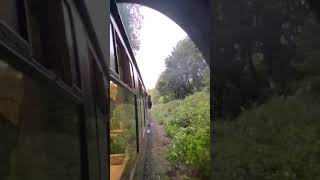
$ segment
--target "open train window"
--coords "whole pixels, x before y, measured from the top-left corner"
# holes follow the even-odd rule
[[[74,43],[73,38],[74,30],[73,28],[70,10],[67,6],[64,1],[25,0],[26,12],[26,17],[28,33],[28,38],[31,45],[33,58],[48,70],[56,75],[58,79],[60,79],[70,86],[80,86],[79,73],[77,70],[77,64],[75,61],[75,52],[73,48]]]
[[[132,75],[131,76],[130,64],[130,60],[128,56],[125,48],[121,41],[119,36],[115,33],[116,36],[115,37],[117,57],[118,64],[119,70],[119,75],[121,80],[126,83],[129,87],[133,88]]]

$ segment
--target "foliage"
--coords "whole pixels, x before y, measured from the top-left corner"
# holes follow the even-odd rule
[[[313,102],[307,96],[291,96],[286,98],[278,97],[272,98],[265,104],[257,108],[243,112],[236,121],[227,122],[217,121],[215,124],[215,153],[214,178],[227,180],[236,179],[251,180],[259,179],[264,180],[289,179],[287,180],[319,179],[320,158],[320,123],[319,119],[320,115],[320,102]]]
[[[319,61],[320,57],[320,26],[312,17],[307,20],[302,32],[297,40],[297,49],[291,62],[295,72],[296,78],[287,85],[292,93],[289,95],[273,95],[268,97],[265,103],[253,108],[243,110],[240,115],[233,121],[216,121],[214,126],[215,138],[215,148],[213,172],[214,178],[219,179],[233,179],[248,180],[252,179],[271,180],[283,179],[298,180],[320,179],[320,140],[320,123],[319,119],[320,115],[320,75],[319,71],[320,65]]]
[[[177,100],[171,101],[165,104],[158,104],[153,107],[152,111],[152,115],[163,124],[168,135],[168,136],[172,138],[172,142],[169,148],[168,159],[177,167],[182,168],[182,167],[199,170],[204,179],[207,179],[209,175],[210,159],[210,152],[209,148],[210,136],[210,112],[209,93],[208,89],[205,89],[200,92],[197,92],[187,97],[183,100]]]
[[[209,86],[210,80],[209,69],[201,54],[194,44],[188,37],[178,42],[176,46],[171,53],[165,60],[165,69],[161,74],[157,81],[156,88],[147,91],[152,97],[154,104],[152,110],[152,114],[164,127],[168,136],[172,139],[168,152],[168,159],[175,168],[191,172],[193,170],[197,171],[203,179],[208,179],[209,175],[210,159],[209,143],[210,139],[210,123]]]
[[[118,3],[118,9],[128,37],[131,47],[134,53],[136,53],[139,49],[140,48],[139,31],[141,28],[143,20],[143,16],[141,14],[139,9],[139,5],[128,3]]]
[[[213,108],[216,115],[225,119],[233,119],[238,116],[242,108],[249,108],[252,106],[261,104],[271,96],[278,95],[289,95],[293,93],[290,89],[290,85],[297,77],[295,67],[292,66],[292,61],[296,55],[298,42],[298,36],[305,21],[310,15],[309,7],[306,1],[301,1],[271,0],[267,1],[251,0],[240,0],[236,1],[228,0],[216,0],[213,6],[214,18],[214,25],[215,29],[213,45],[214,69],[213,74],[214,82],[213,91],[215,99]]]
[[[124,154],[126,152],[128,140],[121,136],[118,137],[114,138],[110,138],[110,154]]]
[[[162,102],[167,102],[174,99],[181,99],[199,90],[204,86],[204,80],[207,76],[208,78],[209,70],[208,66],[205,62],[201,54],[194,44],[189,38],[185,38],[177,43],[170,56],[165,59],[165,71],[161,73],[156,85],[156,88],[162,98]]]
[[[304,27],[302,32],[299,37],[299,56],[295,59],[294,64],[294,65],[299,73],[300,72],[303,76],[301,77],[304,79],[308,79],[320,76],[319,69],[320,65],[319,61],[320,55],[320,37],[319,33],[320,29],[320,24],[315,21],[314,17],[310,17],[312,18],[309,18]]]

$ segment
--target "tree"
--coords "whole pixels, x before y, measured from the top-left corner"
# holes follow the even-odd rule
[[[166,67],[164,72],[160,76],[157,82],[156,87],[160,95],[168,100],[177,99],[181,99],[190,94],[199,90],[203,86],[205,82],[206,74],[209,74],[209,69],[203,58],[201,54],[194,44],[189,38],[185,38],[177,43],[170,56],[165,59],[165,63]]]
[[[297,1],[275,0],[264,1],[258,0],[241,0],[237,1],[227,0],[216,0],[214,7],[215,16],[214,23],[214,50],[213,54],[214,60],[214,69],[213,73],[214,83],[214,112],[218,116],[235,118],[241,111],[241,107],[249,107],[255,104],[263,102],[266,97],[272,95],[287,95],[291,92],[288,89],[290,82],[295,79],[295,72],[294,68],[291,64],[291,60],[295,56],[297,41],[297,36],[305,20],[309,14],[309,8],[305,1]]]
[[[141,28],[143,20],[143,17],[140,12],[139,8],[140,6],[135,4],[127,3],[118,3],[118,9],[128,37],[131,47],[134,53],[136,54],[140,47],[139,32],[139,31]]]
[[[305,24],[297,38],[297,46],[292,67],[297,71],[294,74],[299,76],[296,80],[291,82],[293,93],[286,97],[274,95],[257,107],[251,108],[244,111],[237,117],[235,121],[225,122],[217,121],[214,125],[215,138],[214,141],[216,150],[212,161],[216,163],[213,169],[213,179],[266,179],[270,180],[283,179],[297,179],[301,180],[314,179],[320,179],[320,161],[313,161],[319,157],[319,144],[313,143],[320,138],[320,133],[316,130],[320,129],[320,123],[319,119],[320,115],[320,60],[320,25],[312,15],[305,22]]]

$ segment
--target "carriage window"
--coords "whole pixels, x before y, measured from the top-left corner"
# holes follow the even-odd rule
[[[117,59],[115,50],[114,45],[115,45],[114,42],[114,37],[113,39],[114,34],[114,30],[111,24],[110,25],[110,69],[114,70],[116,73],[120,73],[118,71]]]
[[[111,81],[110,84],[110,113],[111,117],[110,126],[110,179],[112,180],[125,179],[129,179],[132,169],[133,171],[134,162],[136,158],[137,154],[137,141],[136,130],[135,107],[135,101],[134,94],[123,88]]]
[[[143,135],[144,127],[144,123],[143,108],[143,104],[144,102],[142,97],[140,96],[138,96],[139,105],[138,107],[139,115],[140,131],[138,131],[142,133],[141,135],[143,138],[144,134]]]
[[[133,86],[132,77],[130,69],[129,61],[130,61],[124,46],[123,46],[121,41],[119,37],[116,35],[117,54],[118,60],[117,58],[119,65],[119,71],[120,79],[124,82],[130,87],[132,88]]]
[[[142,84],[140,80],[139,81],[139,98],[141,102],[140,105],[139,109],[140,107],[141,121],[140,119],[141,123],[141,125],[143,128],[146,124],[144,116],[144,112],[143,108],[144,110],[144,106],[143,91]]]
[[[132,87],[134,90],[135,86],[135,81],[133,69],[133,66],[131,62],[129,62],[130,68],[130,73],[131,77]]]
[[[66,83],[69,85],[76,85],[80,86],[80,82],[73,82],[78,80],[78,74],[70,68],[75,66],[70,59],[74,56],[74,52],[72,48],[73,45],[71,32],[72,30],[70,17],[67,12],[68,11],[63,1],[54,1],[32,0],[26,0],[26,15],[29,33],[29,40],[32,47],[33,58],[49,70],[55,74]],[[75,73],[76,75],[71,74]]]
[[[139,76],[137,70],[135,66],[133,66],[134,81],[134,86],[136,91],[138,92],[139,87],[138,82],[138,78]]]
[[[43,86],[33,80],[23,73],[15,69],[4,61],[0,59],[0,84],[5,85],[0,87],[0,179],[43,179],[76,180],[81,179],[81,174],[79,126],[79,114],[78,106],[60,95],[53,90]]]

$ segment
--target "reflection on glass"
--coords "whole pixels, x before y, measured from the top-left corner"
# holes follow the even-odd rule
[[[110,128],[110,180],[117,180],[121,178],[125,179],[129,179],[130,174],[133,168],[137,153],[136,130],[134,95],[128,90],[117,85],[111,81],[110,84],[110,111],[111,115]]]
[[[117,72],[116,63],[115,52],[113,38],[113,28],[111,24],[110,25],[110,68],[116,72]]]
[[[0,155],[0,179],[9,180],[38,180],[42,179],[51,180],[76,180],[81,179],[80,162],[80,151],[79,126],[77,107],[73,104],[50,89],[42,86],[22,73],[12,67],[4,61],[0,59]]]
[[[144,135],[143,133],[144,131],[144,126],[143,111],[143,102],[141,97],[139,95],[137,99],[138,104],[138,108],[137,106],[138,112],[138,116],[139,126],[140,130],[139,128],[140,136],[138,136],[142,139]]]

